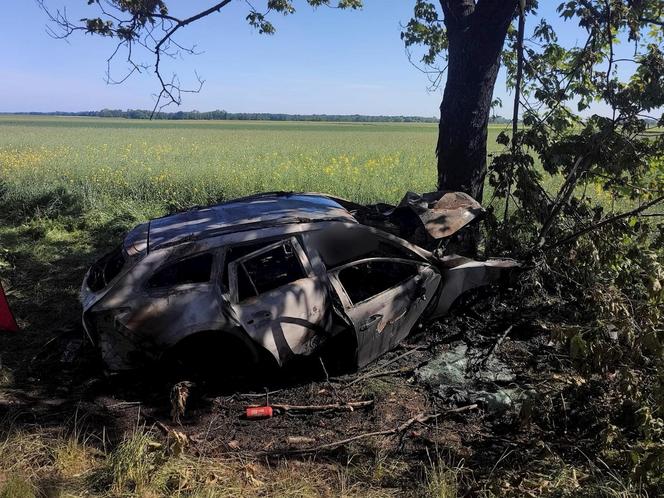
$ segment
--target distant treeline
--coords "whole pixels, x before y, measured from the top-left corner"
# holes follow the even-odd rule
[[[160,112],[154,114],[153,119],[162,120],[236,120],[287,121],[351,122],[375,122],[434,123],[439,122],[437,117],[404,116],[339,115],[317,114],[308,115],[275,113],[232,113],[222,110],[204,112],[194,111]],[[135,119],[150,119],[152,114],[150,110],[130,109],[126,110],[112,109],[103,109],[99,111],[64,112],[23,112],[14,114],[26,115],[77,116],[101,117]],[[500,117],[494,117],[490,122],[507,123],[508,119]]]

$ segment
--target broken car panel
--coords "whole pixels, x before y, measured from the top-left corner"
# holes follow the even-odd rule
[[[456,256],[438,257],[424,247],[432,247],[483,213],[475,200],[459,193],[407,194],[400,206],[362,206],[320,194],[266,193],[206,208],[196,209],[140,224],[125,237],[124,243],[92,266],[82,286],[83,322],[90,339],[98,346],[109,370],[132,369],[192,343],[209,354],[212,350],[247,363],[259,362],[267,354],[280,367],[299,357],[314,355],[333,338],[346,331],[355,338],[354,364],[361,368],[402,341],[417,322],[445,315],[458,297],[467,290],[499,280],[517,265],[513,260],[475,261]]]

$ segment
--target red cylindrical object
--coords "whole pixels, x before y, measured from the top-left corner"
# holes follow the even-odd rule
[[[250,419],[269,418],[273,416],[273,408],[270,406],[260,406],[256,407],[246,407],[246,416]]]
[[[18,332],[18,327],[15,320],[8,303],[1,283],[0,284],[0,331]]]

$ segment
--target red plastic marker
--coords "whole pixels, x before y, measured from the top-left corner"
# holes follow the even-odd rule
[[[246,416],[248,419],[252,419],[271,418],[273,415],[273,408],[270,406],[260,406],[256,407],[246,407]]]
[[[0,331],[18,332],[18,327],[15,320],[13,315],[10,309],[3,288],[0,282]]]

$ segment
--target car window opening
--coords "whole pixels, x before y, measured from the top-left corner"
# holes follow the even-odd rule
[[[372,234],[357,234],[356,232],[351,240],[348,235],[341,234],[338,238],[337,234],[324,236],[319,239],[316,245],[319,253],[324,263],[328,269],[334,269],[356,260],[378,257],[408,259],[411,260],[416,259],[421,261],[421,257],[406,248],[395,245],[383,240],[379,239]]]
[[[228,290],[229,286],[229,273],[228,268],[231,263],[245,256],[277,242],[280,239],[272,239],[266,240],[264,239],[260,241],[246,244],[228,247],[225,254],[224,259],[221,282],[223,287]]]
[[[339,272],[338,277],[352,303],[357,304],[400,284],[406,280],[417,275],[417,269],[415,265],[400,262],[386,261],[366,261],[343,269]]]
[[[294,249],[290,242],[285,242],[279,246],[258,255],[241,263],[238,268],[238,297],[239,301],[259,295],[305,277],[306,274]]]
[[[148,281],[148,288],[156,288],[187,284],[200,283],[205,283],[210,281],[212,271],[213,255],[209,253],[206,253],[179,261],[164,268],[159,271]]]
[[[91,291],[96,292],[106,287],[121,271],[124,266],[125,261],[121,246],[119,246],[99,260],[91,269],[88,277],[87,284]]]

